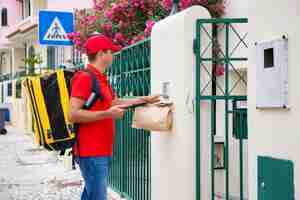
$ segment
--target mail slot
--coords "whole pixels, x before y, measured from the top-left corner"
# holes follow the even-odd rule
[[[237,106],[237,101],[233,102],[233,137],[237,139],[248,139],[248,129],[247,112],[247,108]]]

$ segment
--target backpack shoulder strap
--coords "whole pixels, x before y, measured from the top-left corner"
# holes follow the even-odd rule
[[[83,70],[88,73],[89,73],[90,76],[92,81],[92,91],[95,92],[96,96],[97,94],[97,99],[98,97],[101,101],[104,100],[104,97],[102,96],[101,89],[99,86],[99,82],[96,76],[91,70],[87,69]]]
[[[91,87],[92,93],[96,94],[91,98],[95,98],[90,100],[92,101],[90,102],[92,102],[89,107],[90,107],[94,104],[97,99],[98,99],[103,102],[104,98],[102,94],[99,86],[99,82],[96,76],[92,71],[88,69],[83,69],[85,70],[81,70],[89,74],[91,78],[92,84],[92,89]]]

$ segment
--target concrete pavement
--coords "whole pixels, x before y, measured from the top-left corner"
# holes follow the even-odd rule
[[[8,128],[8,135],[0,135],[0,200],[75,200],[80,199],[80,195],[83,185],[79,170],[67,170],[64,166],[62,161],[58,159],[58,157],[56,153],[46,151],[33,144],[33,139],[31,135],[23,133],[13,128]],[[109,192],[109,200],[117,200],[119,199],[118,195]]]

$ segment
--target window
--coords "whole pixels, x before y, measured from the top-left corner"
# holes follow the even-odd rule
[[[1,11],[1,26],[7,26],[8,24],[8,17],[7,8],[3,8]]]
[[[29,57],[34,55],[35,54],[35,50],[33,46],[30,46],[28,50],[28,55]]]
[[[12,83],[11,82],[7,84],[7,96],[10,97],[12,96]]]
[[[23,11],[24,9],[23,14],[23,18],[25,18],[31,16],[31,7],[30,0],[24,0],[24,4]]]
[[[2,82],[1,87],[1,103],[4,103],[4,85]]]
[[[268,48],[270,49],[265,49],[264,52],[264,68],[270,68],[274,67],[274,49],[272,48]]]

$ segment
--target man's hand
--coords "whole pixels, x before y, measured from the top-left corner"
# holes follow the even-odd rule
[[[161,95],[154,95],[150,96],[147,96],[141,97],[141,101],[144,103],[150,103],[151,104],[159,102],[160,100]]]
[[[161,95],[155,95],[151,96],[147,96],[139,97],[131,99],[116,99],[113,101],[113,105],[115,106],[120,105],[118,106],[122,105],[124,109],[131,107],[129,106],[134,106],[144,104],[151,104],[159,102],[160,100]]]
[[[125,112],[127,107],[131,106],[129,105],[116,105],[118,106],[113,106],[109,109],[107,111],[108,115],[113,118],[118,119],[122,118]]]

